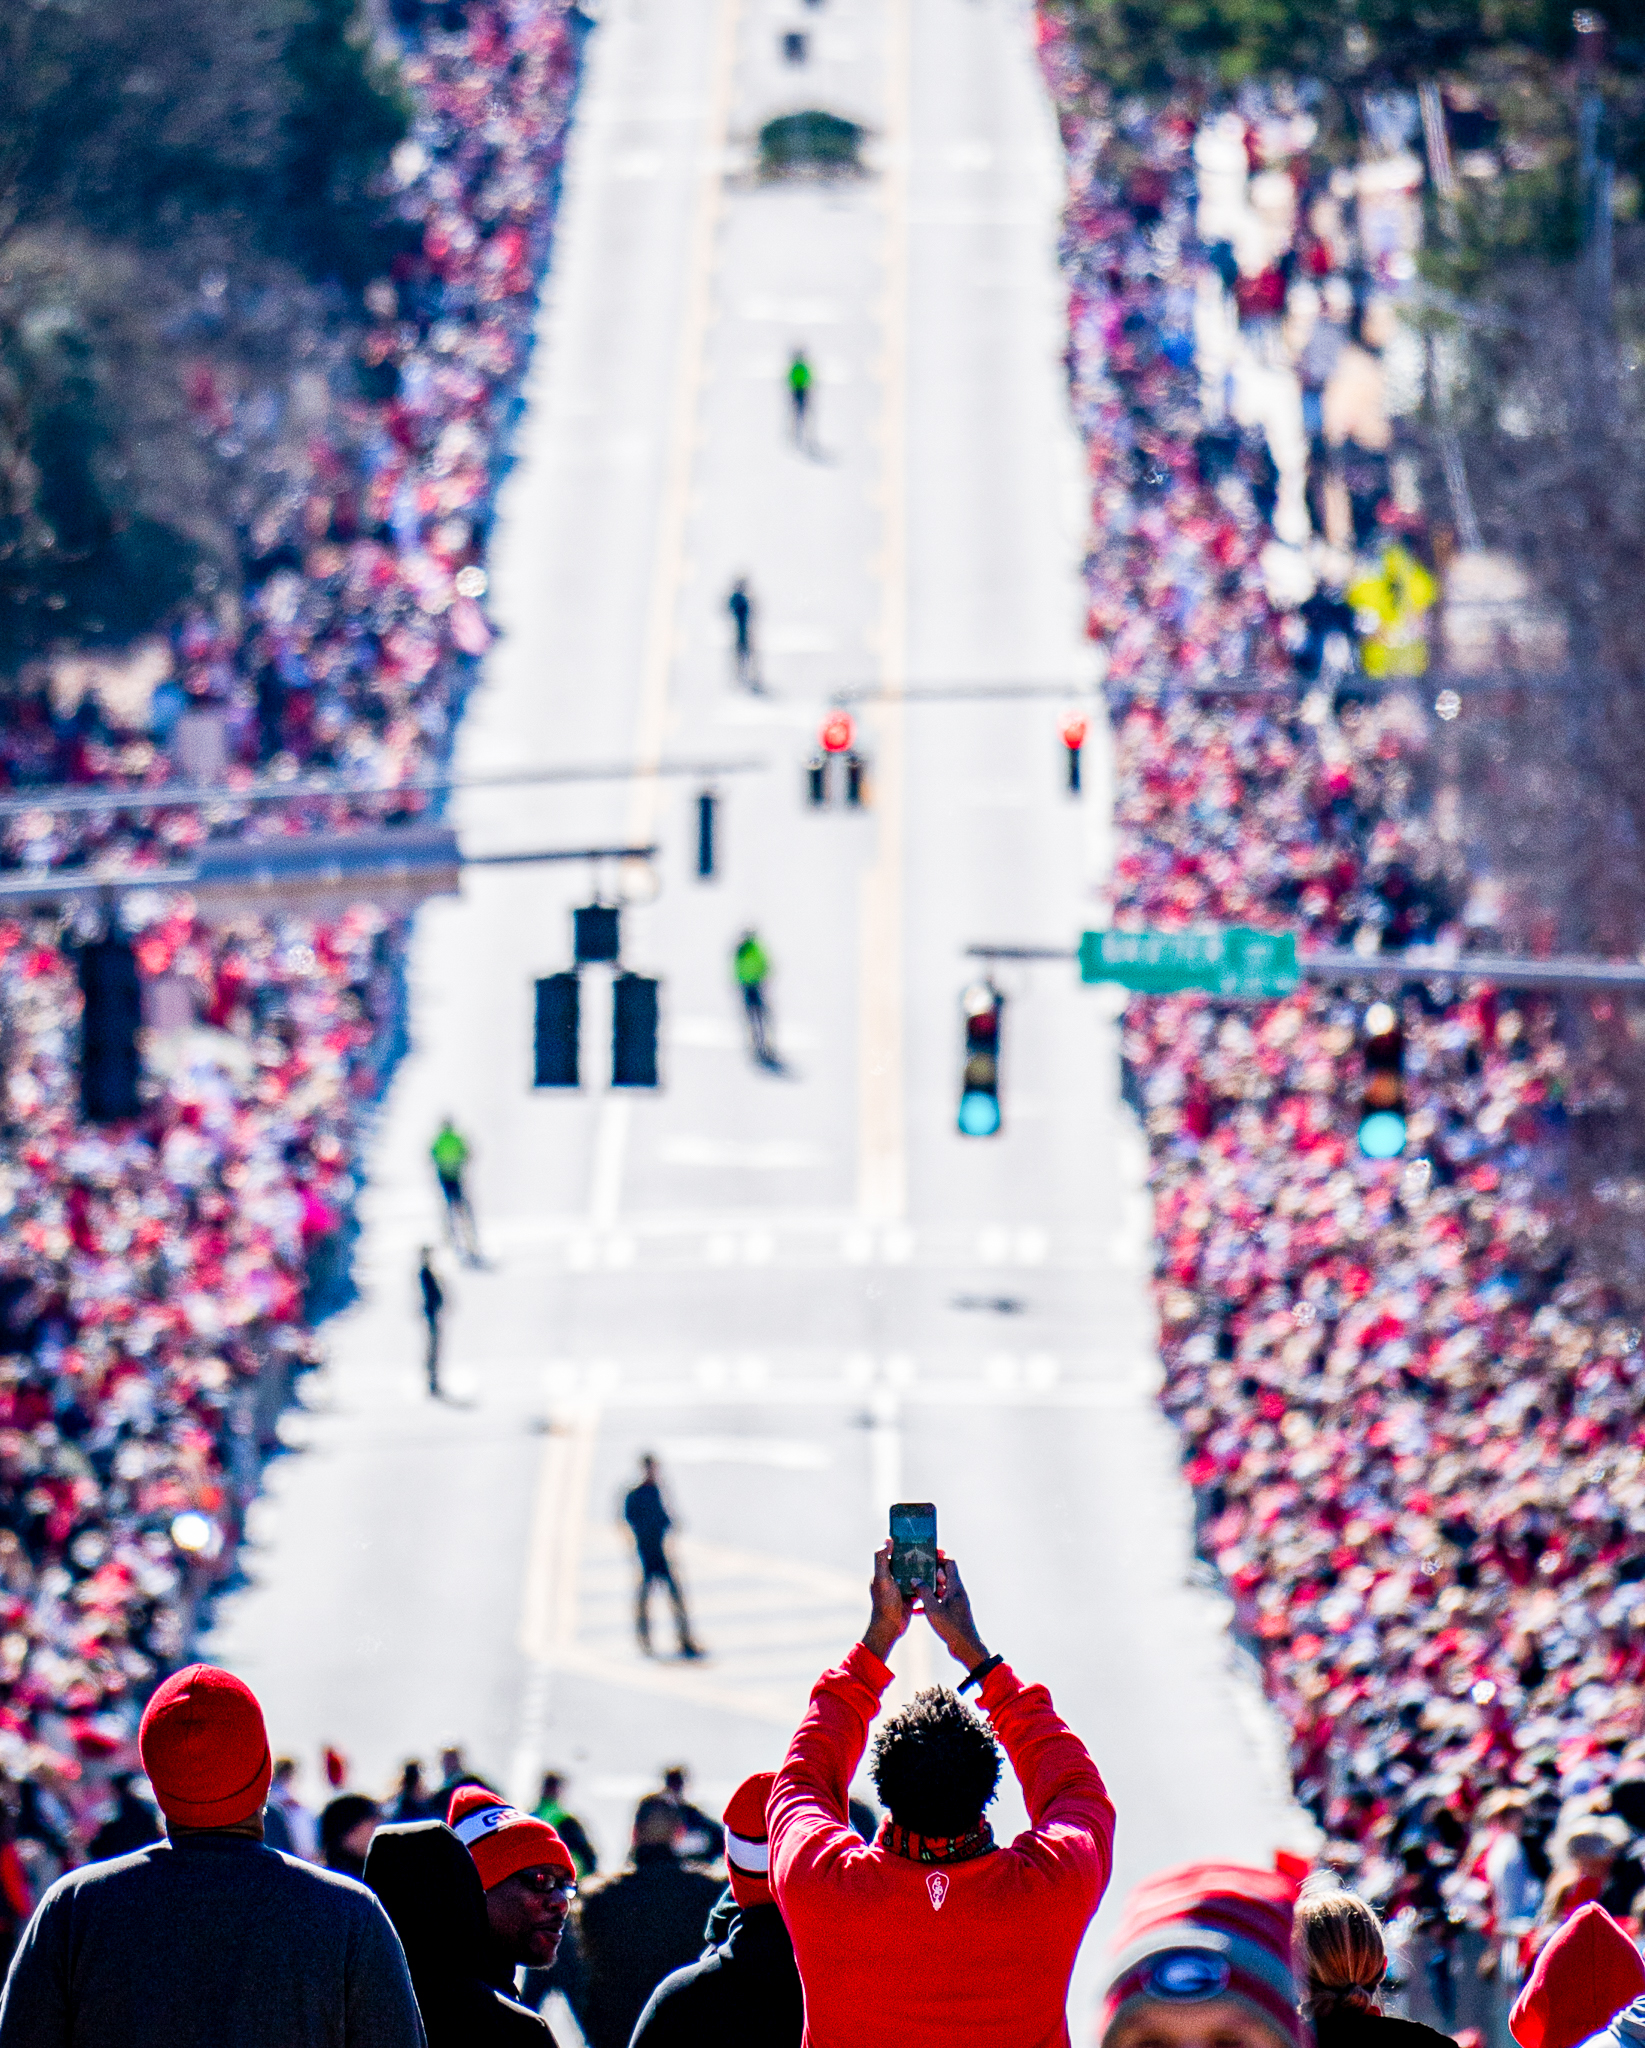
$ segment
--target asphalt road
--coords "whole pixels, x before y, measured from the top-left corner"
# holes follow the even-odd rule
[[[691,775],[462,796],[459,825],[475,850],[658,842],[651,882],[615,863],[470,871],[461,897],[420,913],[411,967],[413,1044],[382,1117],[362,1206],[358,1307],[338,1321],[254,1516],[246,1576],[209,1647],[259,1687],[278,1743],[307,1759],[334,1742],[369,1788],[452,1735],[522,1795],[555,1762],[609,1857],[622,1853],[628,1809],[666,1761],[688,1760],[705,1804],[778,1758],[811,1681],[862,1630],[869,1558],[892,1498],[933,1498],[987,1640],[1051,1689],[1106,1773],[1121,1813],[1113,1908],[1130,1882],[1165,1863],[1304,1840],[1268,1715],[1229,1655],[1219,1601],[1190,1582],[1186,1502],[1154,1395],[1142,1143],[1117,1100],[1113,1008],[1056,964],[1005,970],[1004,1134],[984,1142],[955,1133],[966,945],[1072,942],[1104,871],[1108,772],[1094,740],[1081,799],[1066,794],[1058,728],[1095,673],[1080,627],[1081,459],[1062,399],[1057,140],[1017,0],[610,0],[592,42],[555,262],[492,564],[500,640],[460,735],[463,770],[566,761],[759,763],[718,773],[723,867],[697,881]],[[604,970],[584,973],[583,1090],[530,1090],[530,980],[570,964],[571,908],[622,894],[624,962],[662,979],[664,1086],[654,1095],[609,1091]],[[642,1449],[662,1458],[704,1662],[640,1657],[616,1504]],[[486,1270],[461,1271],[450,1256],[446,1399],[426,1396],[413,1280],[418,1245],[439,1240],[427,1144],[443,1111],[470,1133]],[[752,168],[760,121],[808,105],[848,115],[868,130],[865,175],[838,183],[761,185]],[[853,688],[872,802],[808,808],[802,768],[833,690]],[[779,1074],[748,1059],[729,954],[750,927],[770,950]],[[762,691],[736,684],[723,598],[738,573],[755,591]],[[782,379],[796,345],[817,369],[811,443],[793,445]],[[899,1685],[941,1676],[940,1648],[911,1637]],[[1076,2040],[1088,2017],[1101,1920],[1075,1987]],[[1041,693],[968,698],[952,690],[1006,681]],[[786,29],[810,38],[803,67],[781,59]]]

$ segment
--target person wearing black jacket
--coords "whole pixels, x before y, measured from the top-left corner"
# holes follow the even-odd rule
[[[765,1808],[774,1773],[763,1771],[743,1783],[725,1811],[725,1852],[730,1885],[708,1921],[706,1954],[667,1977],[654,1991],[639,2020],[629,2048],[715,2048],[734,2042],[738,2048],[798,2048],[804,2029],[803,1991],[787,1928],[771,1894]]]
[[[702,1954],[704,1923],[724,1889],[714,1873],[677,1857],[678,1814],[672,1803],[658,1794],[641,1801],[634,1823],[632,1862],[623,1870],[594,1879],[579,1892],[575,1920],[588,1975],[578,2017],[591,2048],[628,2048],[633,2030],[652,1992],[665,1977]]]
[[[468,1850],[445,1823],[432,1820],[384,1826],[375,1833],[365,1862],[365,1880],[386,1910],[404,1949],[429,2048],[553,2048],[553,2038],[545,2023],[489,1980],[493,1946],[481,1877]]]

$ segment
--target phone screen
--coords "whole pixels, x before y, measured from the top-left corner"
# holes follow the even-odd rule
[[[890,1510],[890,1534],[892,1542],[891,1570],[906,1598],[911,1592],[915,1581],[934,1591],[938,1560],[936,1511],[933,1503],[899,1503]]]

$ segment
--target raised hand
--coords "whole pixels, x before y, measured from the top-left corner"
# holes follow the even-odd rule
[[[870,1623],[862,1639],[863,1644],[883,1662],[887,1661],[891,1650],[907,1629],[914,1610],[904,1599],[900,1588],[890,1569],[892,1547],[889,1538],[876,1553],[871,1593],[872,1609]]]

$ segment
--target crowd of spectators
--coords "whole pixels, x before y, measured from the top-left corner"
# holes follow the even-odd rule
[[[197,1602],[232,1566],[237,1529],[293,1371],[315,1357],[304,1298],[329,1282],[352,1199],[359,1143],[398,1032],[398,926],[377,910],[208,921],[186,895],[138,888],[120,899],[143,981],[151,1100],[135,1122],[94,1128],[79,1113],[76,915],[0,919],[0,1484],[0,1888],[15,1913],[107,1818],[111,1773],[130,1760],[135,1702],[184,1648]],[[227,286],[208,276],[178,352],[202,432],[237,473],[246,585],[206,595],[161,646],[25,681],[0,735],[0,772],[12,787],[215,781],[227,802],[91,815],[39,806],[4,819],[4,864],[34,872],[93,861],[133,872],[167,864],[207,833],[267,834],[382,820],[427,800],[248,807],[231,800],[255,778],[324,771],[374,787],[436,768],[488,629],[481,607],[485,532],[547,256],[583,25],[566,0],[478,0],[440,9],[408,35],[401,70],[416,116],[391,165],[402,252],[353,311],[341,302],[301,342],[302,370],[289,390],[236,376],[211,345]]]
[[[1550,1000],[1428,980],[1395,996],[1405,1036],[1409,1136],[1402,1158],[1374,1162],[1358,1152],[1364,1009],[1379,989],[1313,987],[1254,1008],[1192,995],[1132,999],[1123,1024],[1127,1083],[1149,1136],[1165,1404],[1179,1427],[1203,1545],[1290,1731],[1296,1789],[1364,1890],[1444,1924],[1498,1913],[1480,1842],[1519,1829],[1542,1876],[1585,1810],[1605,1809],[1622,1842],[1644,1814],[1626,1804],[1645,1730],[1645,1439],[1638,1427],[1642,1337],[1572,1257],[1547,1199],[1562,1126],[1593,1085],[1569,1051]],[[1084,75],[1055,8],[1042,7],[1039,34],[1071,171],[1063,256],[1070,289],[1069,374],[1092,490],[1091,631],[1107,650],[1121,830],[1111,915],[1125,928],[1251,923],[1366,952],[1465,942],[1466,884],[1431,798],[1434,694],[1397,681],[1422,676],[1437,561],[1388,394],[1395,296],[1413,268],[1389,215],[1411,222],[1401,116],[1356,171],[1323,160],[1298,98],[1247,90],[1233,108],[1115,101]],[[1244,180],[1256,225],[1242,250],[1221,226]],[[1327,357],[1358,383],[1334,393]],[[1342,331],[1307,355],[1326,319]]]

